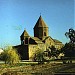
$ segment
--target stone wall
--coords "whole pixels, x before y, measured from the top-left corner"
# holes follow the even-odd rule
[[[46,48],[48,48],[52,46],[54,46],[54,42],[50,37],[45,40]]]
[[[45,44],[39,44],[35,45],[29,45],[29,60],[33,60],[33,58],[35,54],[35,53],[39,48],[43,53],[46,49],[46,48]]]

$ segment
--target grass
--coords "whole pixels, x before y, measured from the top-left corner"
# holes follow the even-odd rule
[[[18,74],[18,72],[21,73],[32,73],[30,74],[36,73],[40,74],[41,73],[46,73],[51,74],[49,73],[54,73],[61,72],[59,73],[66,72],[75,72],[75,64],[74,63],[70,64],[57,63],[53,62],[55,63],[48,62],[50,63],[41,64],[37,65],[39,64],[36,62],[20,62],[20,63],[13,65],[9,66],[11,65],[7,65],[0,63],[0,74],[5,73],[3,72],[16,71]]]

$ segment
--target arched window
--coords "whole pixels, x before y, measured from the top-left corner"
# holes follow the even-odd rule
[[[44,36],[46,36],[46,32],[44,32]]]

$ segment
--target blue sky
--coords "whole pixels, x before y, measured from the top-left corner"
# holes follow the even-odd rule
[[[33,28],[37,21],[40,15],[41,12],[41,15],[47,25],[48,25],[49,29],[49,35],[53,38],[57,39],[64,43],[69,42],[69,39],[66,38],[64,34],[66,33],[64,32],[67,32],[69,28],[74,28],[75,24],[74,16],[75,18],[74,11],[74,4],[75,0],[0,0],[0,47],[3,47],[7,45],[19,45],[20,43],[20,36],[24,30],[25,29],[26,29],[30,36],[34,36],[33,32]]]

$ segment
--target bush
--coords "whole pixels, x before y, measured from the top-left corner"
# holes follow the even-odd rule
[[[35,53],[33,55],[33,59],[34,61],[38,61],[39,65],[40,64],[44,62],[43,50],[39,49],[37,49]]]
[[[11,47],[7,47],[4,51],[5,52],[2,52],[0,56],[1,60],[5,61],[5,64],[14,64],[19,62],[20,61],[20,57],[16,50]]]

